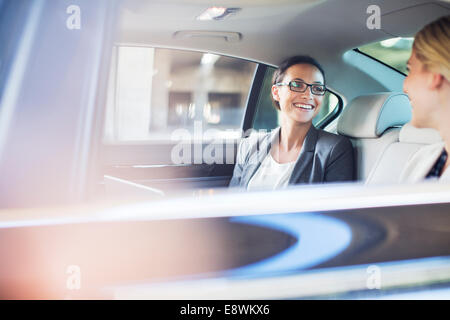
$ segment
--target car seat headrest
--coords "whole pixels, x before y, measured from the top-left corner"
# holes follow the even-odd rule
[[[339,119],[336,131],[340,134],[354,138],[376,138],[380,136],[389,128],[403,125],[411,120],[411,106],[407,95],[403,93],[388,92],[386,93],[379,93],[360,96],[353,99],[344,109]]]

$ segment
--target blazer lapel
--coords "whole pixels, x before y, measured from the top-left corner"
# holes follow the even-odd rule
[[[318,131],[312,124],[304,140],[303,146],[300,153],[295,165],[288,184],[294,184],[300,181],[308,181],[301,178],[305,176],[308,178],[311,174],[312,164],[315,148],[318,137]]]
[[[264,159],[270,151],[270,149],[274,141],[279,138],[280,127],[277,127],[267,134],[261,139],[261,143],[257,147],[257,151],[252,154],[249,159],[247,165],[243,178],[240,184],[246,186],[254,175],[260,166]]]

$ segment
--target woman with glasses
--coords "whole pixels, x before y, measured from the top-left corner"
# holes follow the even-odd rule
[[[408,94],[413,108],[411,124],[416,127],[423,128],[435,128],[443,138],[443,142],[427,146],[420,149],[412,156],[401,175],[401,182],[414,182],[430,178],[442,181],[450,181],[450,162],[447,151],[450,150],[450,16],[445,16],[429,24],[417,33],[414,42],[411,56],[407,64],[409,73],[404,82],[404,92]]]
[[[236,163],[230,187],[242,187],[248,190],[259,189],[275,189],[295,184],[333,182],[354,180],[354,160],[352,144],[347,138],[340,136],[315,128],[311,121],[318,114],[326,91],[324,71],[316,60],[307,56],[294,56],[284,61],[274,73],[271,94],[274,106],[280,111],[280,118],[281,126],[265,134],[253,134],[242,140],[239,146]]]

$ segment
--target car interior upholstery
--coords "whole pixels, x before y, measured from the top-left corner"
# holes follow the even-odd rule
[[[365,180],[368,176],[378,156],[391,144],[398,141],[400,127],[411,120],[411,108],[409,100],[405,94],[401,93],[379,93],[360,96],[354,99],[346,106],[339,119],[337,126],[337,132],[350,138],[354,146],[357,173],[356,175],[358,180]]]
[[[404,165],[415,152],[420,148],[426,145],[436,143],[442,141],[442,139],[438,132],[434,129],[428,128],[417,128],[408,123],[401,128],[398,141],[390,144],[378,158],[371,171],[367,179],[367,183],[380,183],[385,184],[398,182]]]

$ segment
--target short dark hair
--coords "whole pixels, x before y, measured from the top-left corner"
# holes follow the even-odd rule
[[[321,73],[324,79],[324,85],[325,83],[325,73],[318,61],[311,57],[306,55],[299,55],[297,56],[293,56],[286,59],[278,65],[279,66],[274,73],[272,79],[272,85],[274,85],[282,80],[286,72],[291,66],[299,64],[307,64],[315,66]],[[272,94],[271,96],[272,102],[277,109],[280,110],[279,102],[274,100]]]

